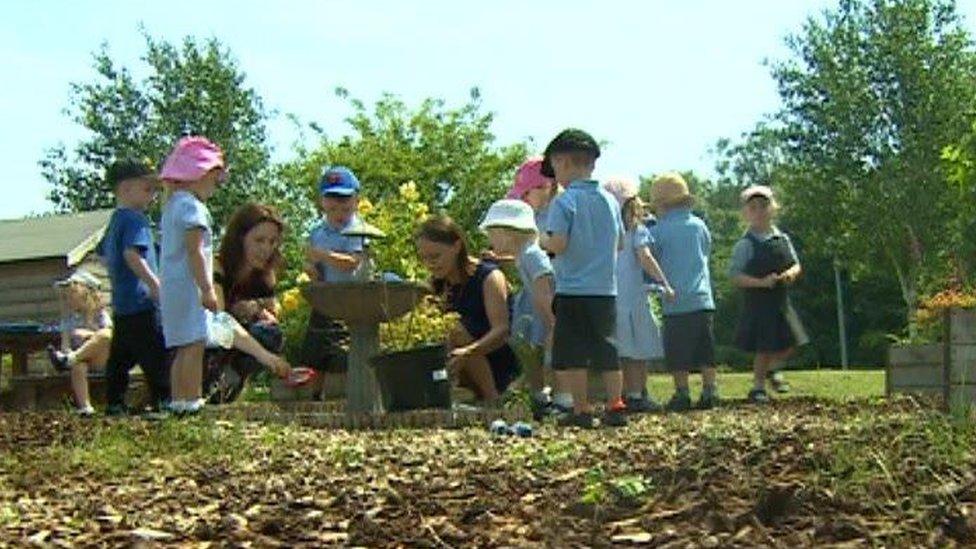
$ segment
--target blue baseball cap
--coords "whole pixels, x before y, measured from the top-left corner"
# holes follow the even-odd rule
[[[322,196],[328,195],[349,196],[357,194],[360,189],[360,183],[352,171],[345,167],[338,166],[327,168],[323,173],[319,182],[319,191]]]

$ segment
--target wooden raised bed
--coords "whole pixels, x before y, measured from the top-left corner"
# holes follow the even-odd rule
[[[896,393],[909,393],[939,397],[948,409],[973,406],[976,401],[976,309],[951,309],[944,314],[944,337],[941,343],[918,345],[894,346],[889,349],[889,358],[886,370],[886,393],[890,395]]]

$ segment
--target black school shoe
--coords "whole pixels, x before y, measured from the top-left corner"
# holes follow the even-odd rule
[[[651,399],[646,394],[640,398],[626,398],[625,403],[627,408],[627,412],[632,414],[643,413],[654,413],[662,411],[662,406]]]
[[[690,395],[687,394],[675,393],[666,404],[665,409],[670,412],[684,412],[690,410],[692,406]]]
[[[697,404],[697,408],[701,410],[709,410],[717,407],[720,403],[720,399],[717,393],[709,392],[711,393],[702,392],[699,400]]]
[[[582,413],[578,414],[574,413],[567,413],[569,414],[564,414],[558,418],[557,423],[559,426],[566,427],[576,427],[584,429],[596,429],[600,427],[600,421],[591,414],[589,413]]]

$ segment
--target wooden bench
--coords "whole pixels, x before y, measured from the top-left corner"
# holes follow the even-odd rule
[[[11,387],[0,398],[3,409],[9,411],[46,410],[63,408],[72,402],[71,381],[69,373],[58,373],[54,374],[15,374],[11,379]],[[132,373],[130,377],[130,382],[126,400],[131,404],[139,405],[148,403],[148,393],[141,373]],[[88,375],[90,396],[93,404],[105,404],[106,383],[104,371],[95,371]]]

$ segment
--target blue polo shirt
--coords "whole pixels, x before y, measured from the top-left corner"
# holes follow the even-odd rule
[[[553,265],[555,272],[555,291],[558,295],[581,296],[617,296],[616,263],[619,243],[624,235],[617,201],[594,180],[578,180],[570,183],[564,192],[552,201],[547,222],[547,232],[552,235],[567,236],[567,247],[563,253],[556,255]]]
[[[664,315],[675,315],[701,311],[711,311],[715,310],[709,267],[709,257],[711,250],[711,235],[704,221],[692,213],[690,209],[683,208],[669,211],[658,219],[657,224],[649,228],[651,250],[676,294],[676,301],[662,300],[662,307]]]
[[[358,219],[354,216],[342,227],[335,227],[325,219],[311,231],[308,242],[311,247],[321,250],[342,253],[354,254],[363,252],[363,238],[358,236],[354,237],[342,235],[342,231],[356,223]],[[347,282],[353,280],[355,272],[346,272],[332,267],[321,261],[316,266],[320,280],[331,282]]]
[[[149,289],[128,266],[124,257],[125,250],[134,249],[144,258],[152,271],[158,273],[158,265],[152,230],[148,219],[144,213],[133,209],[120,207],[114,211],[104,236],[99,244],[97,252],[104,259],[111,282],[111,301],[114,314],[121,315],[130,315],[153,310],[156,305],[152,300]]]

